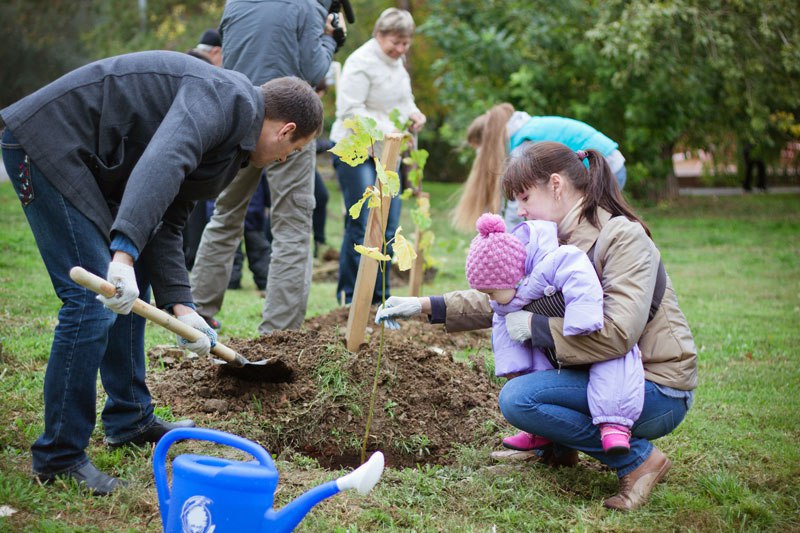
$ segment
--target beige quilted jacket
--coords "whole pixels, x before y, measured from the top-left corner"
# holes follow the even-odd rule
[[[586,336],[563,336],[563,318],[549,318],[550,331],[555,342],[558,362],[564,366],[592,363],[623,356],[638,341],[647,380],[681,390],[693,390],[697,385],[697,360],[695,344],[686,319],[679,306],[669,277],[663,299],[653,319],[647,322],[661,254],[639,224],[622,217],[612,217],[602,209],[597,215],[602,228],[598,229],[585,220],[579,221],[580,201],[559,225],[559,238],[587,252],[595,242],[594,265],[603,286],[605,324],[601,330]],[[445,328],[451,332],[491,327],[492,312],[487,295],[476,291],[466,290],[444,294],[447,310]]]

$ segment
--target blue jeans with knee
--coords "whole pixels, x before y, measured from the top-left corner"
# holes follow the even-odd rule
[[[632,428],[630,453],[623,455],[608,455],[603,452],[599,429],[592,422],[587,396],[589,373],[585,370],[561,369],[535,372],[517,377],[507,382],[501,390],[499,398],[500,409],[509,423],[522,430],[548,438],[559,446],[583,451],[616,471],[619,477],[626,475],[643,463],[651,453],[653,446],[650,441],[670,433],[684,418],[688,409],[687,399],[672,398],[662,393],[654,383],[645,380],[645,398],[642,413]]]
[[[360,259],[360,254],[354,250],[354,244],[363,244],[369,212],[365,205],[358,219],[350,218],[349,213],[345,213],[345,228],[343,240],[340,252],[339,277],[336,293],[338,299],[344,290],[346,304],[350,303],[353,295]],[[342,162],[340,158],[333,155],[333,164],[342,192],[346,211],[359,200],[367,187],[375,184],[376,178],[376,171],[373,161],[369,160],[354,167]],[[398,196],[391,200],[385,235],[387,241],[393,238],[399,222],[401,202]],[[379,268],[377,275],[372,303],[381,303],[383,293],[381,272]],[[389,285],[389,267],[386,277],[386,298],[390,296]],[[390,244],[387,251],[391,256],[393,251]]]
[[[107,397],[102,416],[106,437],[112,441],[124,441],[146,430],[154,421],[151,397],[145,382],[144,339],[145,320],[137,315],[117,315],[97,301],[94,293],[74,283],[68,275],[71,267],[80,266],[104,278],[111,258],[107,237],[62,195],[39,170],[7,128],[2,139],[3,162],[18,196],[57,296],[62,301],[44,379],[44,431],[32,446],[33,472],[49,475],[69,472],[84,466],[89,460],[85,452],[96,422],[97,376],[99,372]],[[137,271],[137,280],[143,300],[149,298],[149,281]]]

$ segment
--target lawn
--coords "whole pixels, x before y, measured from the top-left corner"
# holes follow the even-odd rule
[[[299,526],[300,531],[360,531],[705,530],[800,530],[800,332],[800,195],[754,195],[738,197],[695,197],[639,209],[650,226],[693,332],[699,352],[700,383],[692,410],[676,431],[656,443],[675,463],[665,483],[657,488],[648,507],[627,515],[604,510],[601,500],[616,490],[615,476],[584,455],[578,468],[553,470],[538,464],[491,464],[487,448],[463,447],[452,465],[387,470],[377,487],[367,498],[352,494],[339,495],[316,507]],[[99,467],[134,482],[130,488],[106,499],[86,498],[75,486],[43,487],[31,481],[29,447],[42,429],[42,382],[59,301],[55,297],[13,190],[7,182],[0,185],[0,400],[6,407],[0,431],[0,509],[7,505],[17,513],[0,519],[0,530],[63,531],[157,531],[160,527],[151,467],[152,449],[106,450],[98,427],[88,453]],[[463,257],[470,238],[449,230],[447,215],[455,186],[430,183],[439,275],[423,289],[428,295],[464,287]],[[220,318],[225,336],[254,337],[262,304],[248,275],[244,289],[229,292]],[[316,461],[297,454],[277,459],[281,479],[277,500],[279,507],[307,489],[342,474],[321,469]],[[314,283],[308,315],[325,314],[337,306],[334,283]],[[330,244],[337,246],[342,234],[341,200],[334,181],[328,183],[331,194],[327,232]],[[172,335],[149,326],[146,346],[172,342]],[[402,222],[408,236],[414,234],[406,213]],[[394,294],[405,294],[406,288],[398,285]]]

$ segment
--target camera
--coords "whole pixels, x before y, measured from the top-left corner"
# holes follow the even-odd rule
[[[349,0],[333,0],[328,10],[333,15],[332,22],[333,29],[334,27],[333,37],[337,45],[336,50],[337,51],[343,46],[346,40],[345,30],[339,25],[340,10],[344,12],[347,22],[351,24],[355,22],[355,18],[353,10]]]

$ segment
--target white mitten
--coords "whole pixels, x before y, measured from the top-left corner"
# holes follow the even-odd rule
[[[109,263],[106,280],[117,288],[116,295],[110,298],[100,295],[97,296],[97,300],[116,313],[126,315],[130,313],[139,294],[134,268],[122,262],[113,261]]]
[[[422,307],[419,297],[402,297],[392,296],[386,300],[385,304],[378,307],[375,318],[375,323],[379,324],[384,321],[387,328],[392,329],[400,329],[400,326],[396,319],[403,319],[412,317],[421,313]]]
[[[531,338],[531,320],[533,313],[521,310],[507,314],[505,318],[507,330],[511,339],[517,342],[523,342]]]
[[[178,320],[200,331],[203,335],[199,337],[197,341],[191,341],[178,335],[177,340],[178,345],[198,354],[202,356],[209,355],[212,347],[216,345],[217,341],[217,334],[196,311],[177,317]]]

